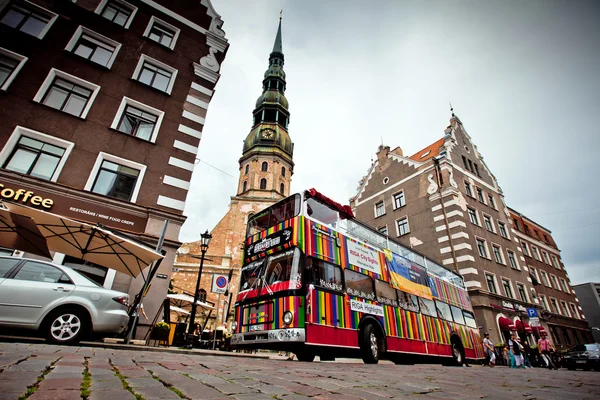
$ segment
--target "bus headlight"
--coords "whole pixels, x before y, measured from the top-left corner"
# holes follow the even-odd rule
[[[293,319],[293,313],[290,311],[286,311],[283,315],[283,321],[285,325],[289,325],[292,323]]]
[[[232,332],[236,332],[235,331],[237,327],[237,321],[233,321],[231,327]]]

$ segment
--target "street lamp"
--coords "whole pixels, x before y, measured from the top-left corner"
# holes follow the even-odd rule
[[[201,257],[200,266],[197,279],[196,288],[194,296],[194,301],[192,305],[192,311],[190,319],[190,323],[188,329],[188,334],[193,334],[195,325],[195,320],[197,307],[197,303],[199,299],[199,293],[200,283],[205,255],[209,246],[210,240],[211,242],[212,235],[207,231],[201,235],[201,243],[200,247],[201,253]]]

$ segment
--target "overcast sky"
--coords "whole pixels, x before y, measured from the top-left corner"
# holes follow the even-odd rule
[[[442,137],[449,120],[449,100],[502,188],[507,204],[553,232],[572,282],[600,281],[599,229],[600,225],[600,190],[596,178],[600,165],[600,1],[534,1],[480,0],[474,1],[328,0],[213,0],[214,7],[222,16],[230,45],[208,114],[186,207],[187,220],[179,239],[193,242],[206,229],[211,230],[227,211],[230,197],[236,193],[242,144],[251,127],[251,113],[261,90],[261,84],[277,29],[279,10],[283,9],[283,46],[291,116],[289,131],[295,145],[292,193],[312,187],[347,205],[382,141],[393,148],[399,145],[408,156]]]

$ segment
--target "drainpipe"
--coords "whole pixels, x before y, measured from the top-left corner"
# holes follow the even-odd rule
[[[452,257],[453,261],[454,271],[458,273],[458,268],[455,251],[451,234],[447,215],[442,194],[441,175],[441,171],[438,157],[433,157],[436,178],[436,182],[438,186],[438,192],[440,196],[440,204],[443,212],[445,227],[446,225],[446,231],[449,239],[449,243],[451,250]]]

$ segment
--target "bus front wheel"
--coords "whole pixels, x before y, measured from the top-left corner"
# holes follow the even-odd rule
[[[313,350],[309,348],[303,348],[302,350],[296,353],[295,353],[298,360],[298,361],[305,362],[311,362],[315,359],[315,354]]]
[[[377,364],[380,358],[380,351],[381,347],[380,344],[381,340],[378,333],[373,324],[369,323],[364,326],[361,332],[360,345],[361,353],[364,364]]]

